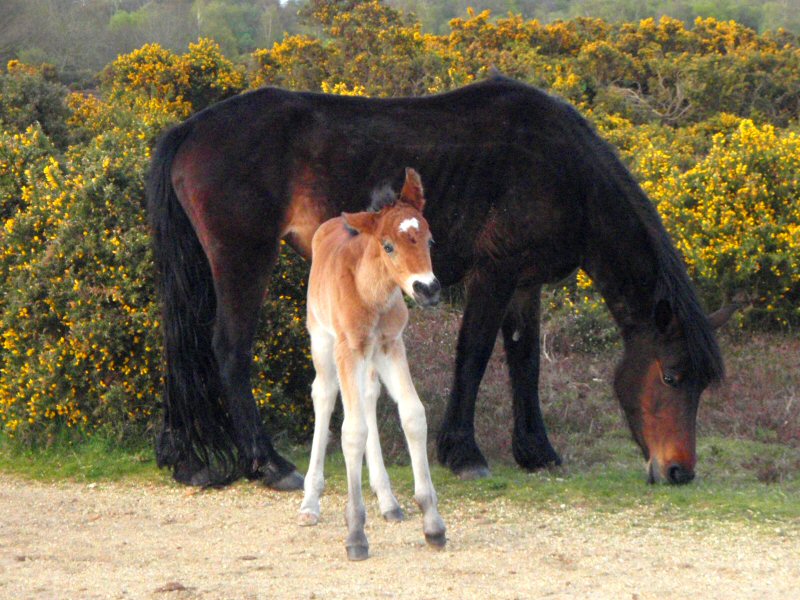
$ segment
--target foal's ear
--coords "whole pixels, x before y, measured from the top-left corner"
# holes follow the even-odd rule
[[[409,167],[405,171],[405,181],[400,196],[399,200],[410,205],[422,213],[425,203],[420,176],[414,169]]]
[[[378,213],[367,212],[353,213],[347,213],[343,212],[341,215],[345,226],[350,232],[355,234],[360,233],[372,233],[376,227]]]

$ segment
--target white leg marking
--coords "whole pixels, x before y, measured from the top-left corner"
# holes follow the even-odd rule
[[[399,504],[392,492],[389,477],[384,464],[377,422],[377,401],[380,394],[380,384],[376,370],[370,366],[365,383],[365,390],[364,407],[367,426],[368,430],[366,455],[369,472],[370,486],[377,496],[381,513],[386,519],[397,520],[402,516]]]
[[[407,363],[405,350],[402,339],[398,339],[390,346],[385,354],[378,352],[376,358],[376,365],[381,378],[397,404],[410,455],[415,484],[415,499],[423,512],[423,530],[428,541],[433,545],[440,546],[444,544],[445,534],[445,525],[438,511],[436,494],[431,479],[427,453],[427,426],[424,408],[413,385]]]
[[[304,484],[304,495],[298,519],[299,525],[317,525],[320,515],[320,497],[324,487],[324,463],[329,434],[330,417],[335,405],[338,388],[333,352],[333,337],[319,330],[311,335],[311,350],[316,376],[312,386],[312,396],[315,415],[314,434],[308,470]]]
[[[368,544],[364,529],[366,516],[362,493],[361,474],[367,437],[367,426],[363,408],[366,371],[366,364],[362,357],[356,356],[347,348],[346,343],[339,341],[335,350],[337,373],[339,377],[344,411],[341,439],[346,466],[348,485],[348,499],[345,515],[348,531],[346,542],[348,557],[352,560],[361,560],[368,556]]]

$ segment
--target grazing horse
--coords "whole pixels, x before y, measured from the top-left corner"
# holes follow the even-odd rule
[[[192,484],[221,484],[244,474],[279,489],[300,488],[303,479],[275,449],[259,417],[249,378],[255,325],[282,237],[305,257],[310,257],[312,236],[320,224],[344,211],[357,212],[400,187],[395,165],[412,165],[426,182],[425,216],[437,241],[431,259],[442,286],[466,280],[467,298],[457,344],[453,386],[437,440],[438,460],[463,477],[486,476],[488,467],[474,437],[476,393],[499,330],[502,334],[513,392],[513,457],[527,470],[561,462],[547,437],[538,398],[540,289],[543,283],[558,281],[581,267],[593,278],[621,332],[625,351],[613,385],[635,440],[648,463],[649,480],[684,483],[694,478],[696,414],[701,391],[724,375],[723,361],[713,332],[732,312],[726,307],[708,318],[702,310],[682,263],[652,203],[612,149],[574,108],[538,89],[499,76],[446,93],[422,98],[370,99],[262,88],[224,101],[193,116],[164,135],[154,153],[148,186],[149,208],[162,301],[165,350],[164,426],[157,441],[158,464],[172,467],[175,479]]]
[[[316,525],[320,514],[319,498],[324,485],[323,468],[331,415],[340,386],[344,411],[341,440],[347,471],[348,489],[346,550],[350,560],[362,560],[368,557],[368,543],[364,532],[365,512],[361,490],[362,461],[366,451],[371,486],[378,496],[381,512],[387,520],[402,520],[402,511],[392,491],[381,453],[376,411],[381,379],[396,402],[409,449],[415,484],[415,500],[423,512],[423,530],[428,543],[439,548],[445,545],[445,526],[439,514],[427,458],[427,428],[424,408],[416,393],[409,372],[402,334],[409,318],[403,292],[422,305],[437,304],[441,286],[432,271],[430,255],[431,233],[422,213],[425,202],[419,175],[409,168],[398,202],[372,208],[378,212],[345,213],[321,225],[312,239],[313,258],[308,286],[307,321],[316,376],[312,388],[315,416],[314,436],[299,520],[301,525]]]

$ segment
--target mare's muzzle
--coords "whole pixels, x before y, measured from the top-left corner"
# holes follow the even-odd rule
[[[434,278],[430,283],[424,283],[420,281],[413,282],[414,300],[421,306],[433,306],[439,303],[440,298],[441,286],[438,279]]]
[[[669,464],[663,471],[657,460],[651,460],[648,469],[648,483],[658,483],[665,482],[674,485],[681,485],[689,483],[694,479],[695,475],[694,470],[675,462]]]

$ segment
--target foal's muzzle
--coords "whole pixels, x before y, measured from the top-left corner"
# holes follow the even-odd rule
[[[433,306],[439,303],[440,297],[441,286],[438,280],[435,277],[431,282],[427,283],[416,281],[413,283],[414,299],[420,306]]]

